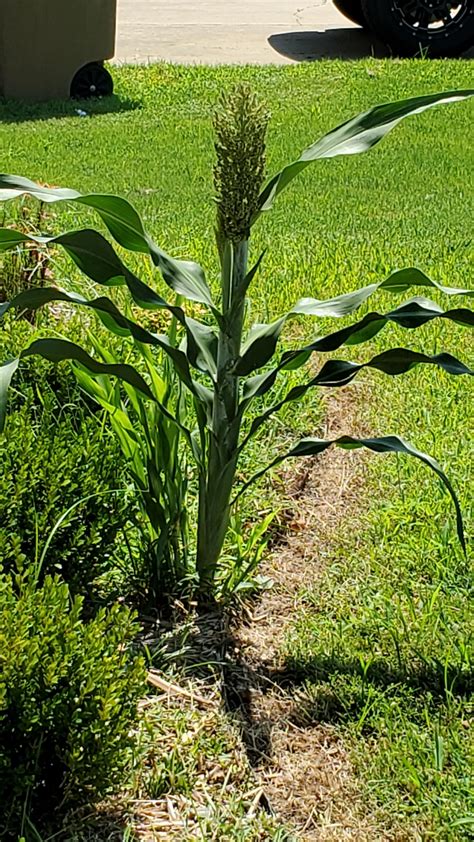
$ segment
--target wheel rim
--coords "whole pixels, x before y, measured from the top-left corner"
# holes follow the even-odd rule
[[[446,36],[455,28],[462,26],[470,11],[470,0],[395,0],[392,9],[399,14],[400,22],[412,30],[415,34],[430,38]]]
[[[76,74],[71,87],[74,98],[87,98],[107,96],[111,94],[111,80],[109,75],[105,69],[100,65],[91,64],[84,67]]]

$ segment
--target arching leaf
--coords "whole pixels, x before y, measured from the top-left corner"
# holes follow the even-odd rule
[[[12,378],[21,360],[28,357],[37,355],[54,363],[69,361],[81,366],[90,373],[97,376],[106,375],[114,377],[130,386],[151,401],[157,404],[165,417],[174,424],[185,434],[188,441],[190,440],[190,431],[176,419],[156,397],[140,373],[132,366],[128,364],[114,364],[102,363],[93,358],[83,349],[75,343],[62,339],[39,339],[34,341],[22,351],[17,359],[9,361],[0,366],[0,432],[4,430],[7,393]]]
[[[120,336],[132,336],[137,342],[158,347],[162,350],[173,360],[178,374],[187,387],[192,391],[192,380],[186,355],[171,344],[167,336],[150,332],[123,315],[112,301],[105,297],[89,300],[75,293],[69,293],[52,287],[30,289],[18,294],[11,302],[6,302],[0,306],[0,318],[10,308],[35,310],[44,305],[54,301],[60,301],[75,305],[84,306],[95,311],[108,330]]]
[[[187,342],[186,355],[193,366],[206,373],[215,381],[217,373],[217,365],[218,339],[216,333],[208,326],[188,317],[186,320],[187,334]]]
[[[92,229],[84,229],[67,233],[54,237],[47,237],[25,234],[7,229],[0,229],[0,252],[18,245],[33,242],[39,245],[61,245],[84,274],[96,283],[109,287],[127,285],[135,303],[145,309],[169,309],[181,322],[184,317],[183,311],[179,308],[169,304],[128,269],[116,253],[110,243],[98,232]]]
[[[264,189],[259,200],[260,212],[270,210],[276,198],[291,182],[296,176],[315,160],[345,155],[353,155],[365,152],[379,142],[407,116],[421,113],[428,109],[438,105],[462,101],[474,95],[474,90],[460,90],[432,94],[379,105],[353,118],[334,129],[303,151],[298,159],[285,167],[271,179]],[[258,218],[258,213],[254,219]]]
[[[263,476],[266,472],[286,459],[296,457],[318,455],[333,446],[349,450],[365,448],[377,453],[394,453],[413,456],[431,468],[441,480],[450,495],[455,507],[458,538],[465,553],[466,547],[462,514],[459,502],[455,492],[448,478],[436,460],[432,457],[419,450],[399,436],[391,435],[375,438],[358,438],[346,435],[335,439],[329,440],[314,438],[304,438],[284,455],[278,457],[271,463],[254,475],[240,490],[236,498],[240,496],[250,485]]]
[[[368,314],[360,321],[318,339],[304,347],[283,353],[277,366],[271,370],[247,379],[243,385],[240,413],[243,414],[253,398],[263,396],[272,388],[280,371],[285,370],[296,370],[306,363],[313,353],[332,352],[346,345],[355,345],[366,341],[378,334],[388,323],[392,322],[407,329],[415,329],[437,318],[448,320],[463,326],[474,326],[474,313],[466,308],[456,308],[446,311],[433,302],[422,298],[414,298],[386,314],[374,312]],[[235,370],[241,371],[239,360]]]
[[[257,324],[252,327],[246,342],[243,347],[241,356],[237,361],[233,369],[233,373],[239,376],[245,376],[249,374],[253,371],[264,366],[273,356],[286,319],[284,317],[271,324]]]
[[[325,300],[310,298],[300,299],[289,313],[297,315],[307,315],[325,317],[343,317],[356,311],[374,293],[380,290],[397,294],[408,291],[412,287],[420,287],[436,289],[447,295],[453,295],[474,296],[474,290],[444,286],[431,279],[424,273],[415,267],[409,267],[393,273],[383,281],[370,284],[357,290]]]
[[[116,241],[125,249],[150,255],[153,262],[160,270],[165,281],[175,292],[189,299],[205,304],[217,313],[202,268],[195,262],[177,260],[171,257],[156,244],[145,230],[139,215],[135,209],[127,200],[113,195],[95,194],[82,195],[76,191],[60,188],[46,188],[22,177],[11,175],[0,175],[0,200],[10,200],[25,195],[29,195],[43,202],[51,203],[60,202],[72,202],[89,207],[97,212]]]
[[[331,352],[336,350],[345,345],[350,346],[363,343],[375,337],[385,326],[391,322],[406,329],[416,329],[435,319],[450,321],[464,327],[474,327],[474,313],[466,308],[455,308],[445,311],[438,305],[430,300],[420,297],[416,297],[385,314],[374,312],[369,313],[361,320],[347,327],[319,338],[305,347],[284,353],[280,362],[280,368],[293,370],[304,364],[312,353]]]
[[[365,368],[375,369],[391,376],[396,376],[406,372],[420,364],[434,365],[452,375],[473,375],[474,371],[450,354],[444,353],[431,356],[403,348],[396,348],[377,355],[365,363],[355,363],[343,360],[331,360],[325,363],[319,373],[306,383],[293,387],[282,400],[271,406],[253,420],[249,432],[241,444],[239,450],[241,451],[264,423],[284,406],[304,396],[309,389],[316,387],[338,387],[346,385],[351,382],[358,373]],[[267,375],[269,382],[274,374],[275,370]]]

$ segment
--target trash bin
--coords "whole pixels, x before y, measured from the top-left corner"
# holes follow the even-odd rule
[[[5,97],[40,101],[60,98],[110,95],[113,91],[112,77],[103,66],[104,60],[112,58],[115,50],[116,12],[117,0],[0,0],[0,95]]]

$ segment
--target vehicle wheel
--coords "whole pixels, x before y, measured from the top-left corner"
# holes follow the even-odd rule
[[[432,57],[446,57],[459,55],[474,45],[474,7],[471,0],[361,0],[363,12],[368,24],[379,38],[387,43],[394,52],[403,56],[413,56],[425,53]]]
[[[101,63],[89,63],[81,68],[75,75],[71,83],[70,94],[73,99],[84,99],[96,97],[104,97],[112,95],[113,91],[113,80],[110,74]]]
[[[363,27],[368,27],[362,10],[361,0],[333,0],[334,6],[347,18],[353,22]]]

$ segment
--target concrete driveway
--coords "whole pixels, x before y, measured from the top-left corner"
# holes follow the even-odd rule
[[[351,23],[338,12],[329,0],[319,0],[304,5],[304,0],[167,0],[118,0],[118,36],[116,61],[144,63],[159,60],[184,63],[282,63],[327,57],[359,58],[370,54],[383,55],[384,49],[375,43],[373,38]]]

